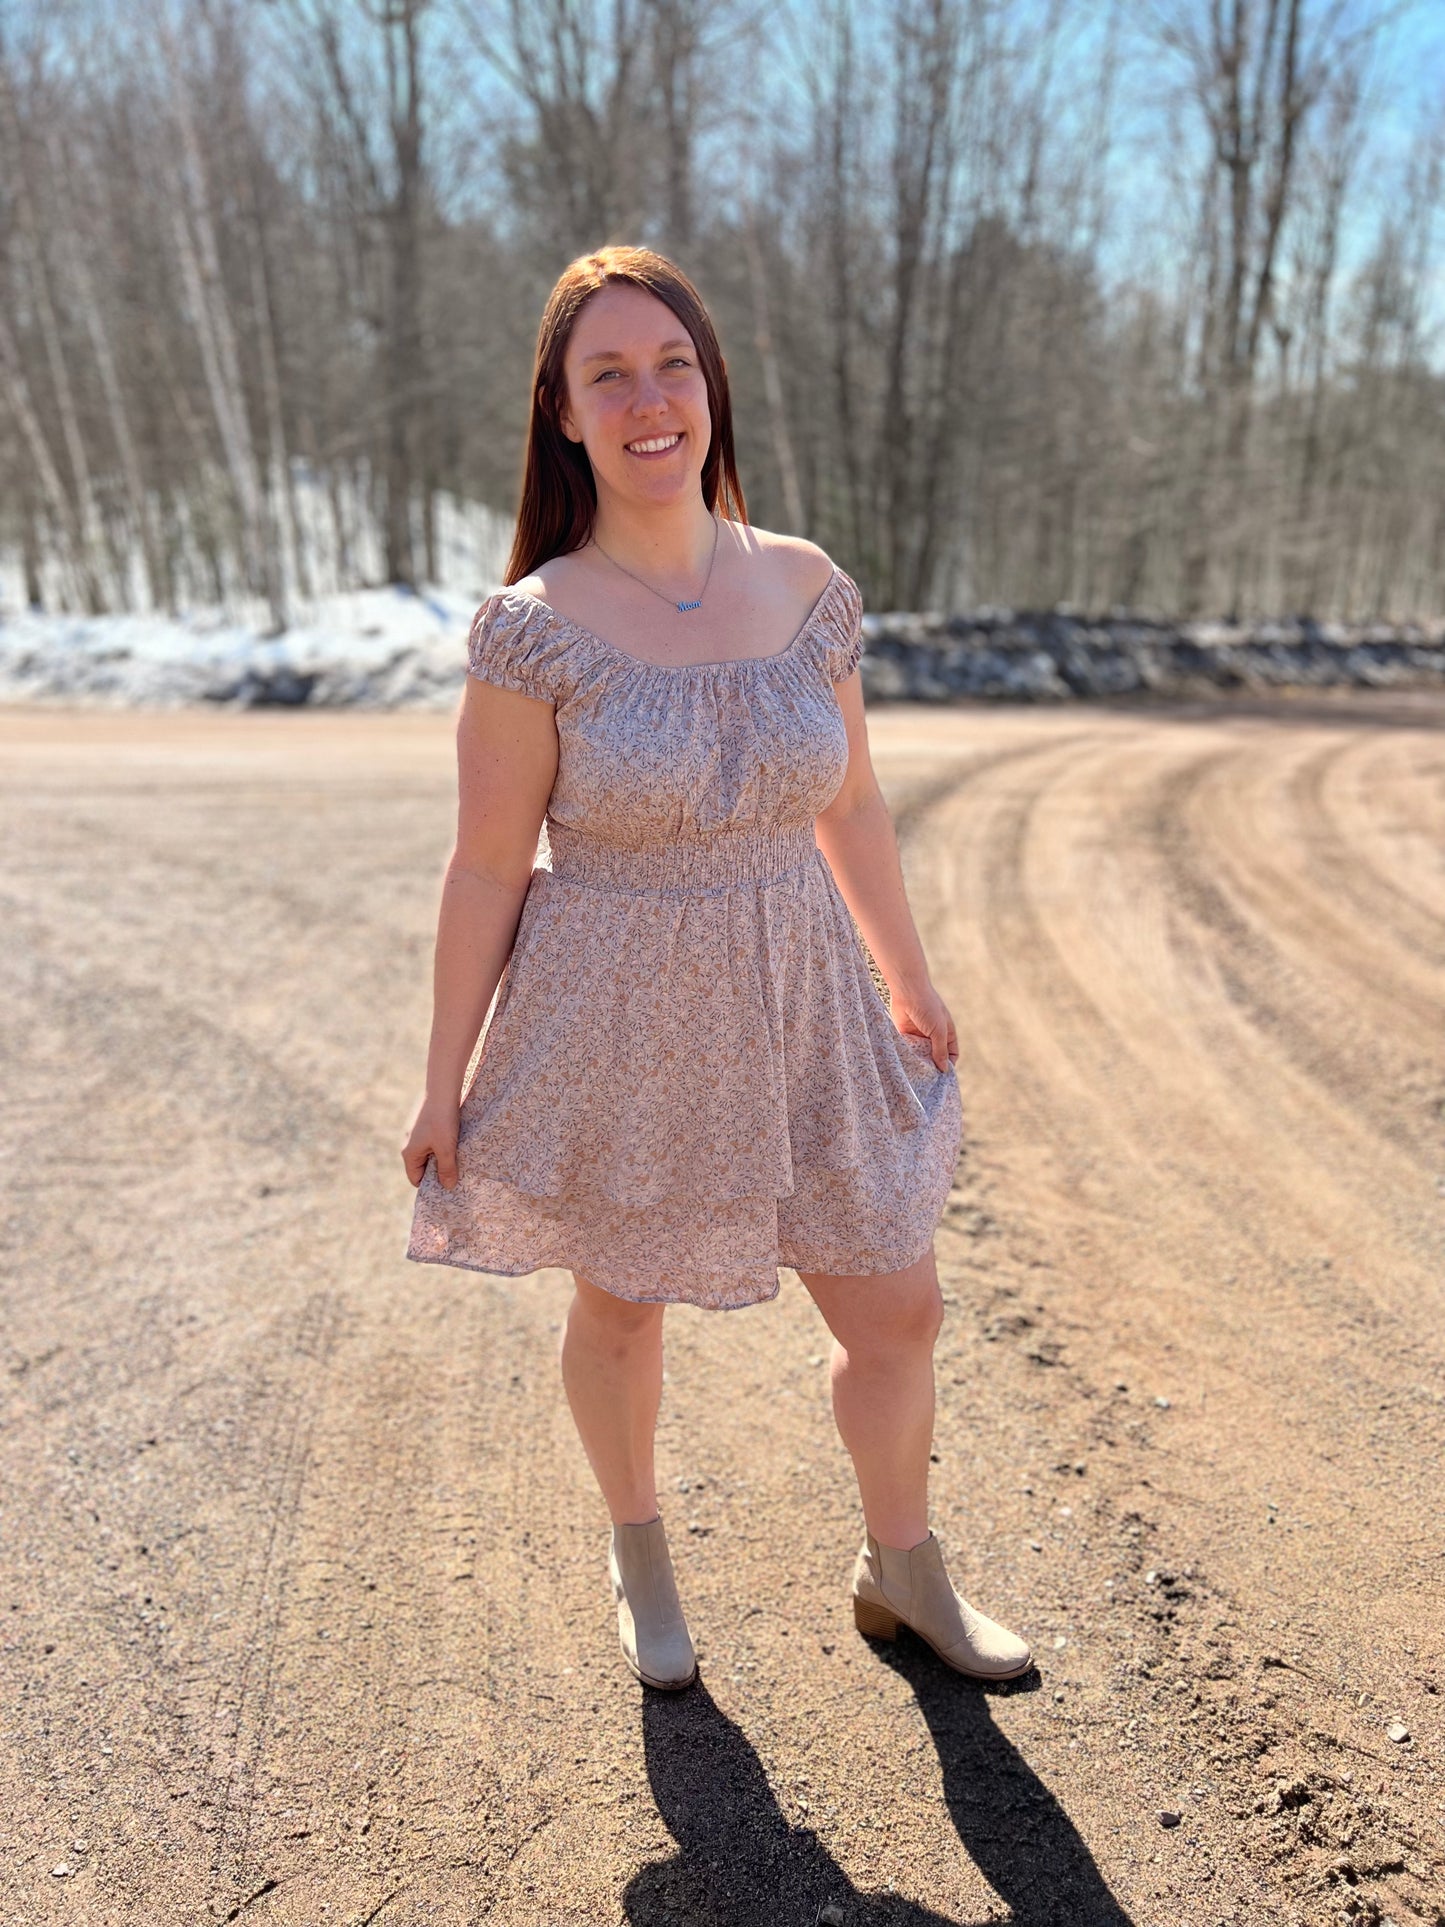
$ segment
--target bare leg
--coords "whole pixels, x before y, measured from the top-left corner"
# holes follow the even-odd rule
[[[908,1550],[929,1537],[927,1486],[935,1409],[932,1352],[944,1317],[932,1248],[916,1264],[894,1274],[854,1277],[799,1273],[835,1338],[831,1362],[831,1390],[836,1425],[854,1464],[867,1528],[881,1544]]]
[[[635,1304],[605,1292],[574,1273],[575,1294],[565,1319],[559,1349],[562,1377],[575,1423],[614,1524],[641,1524],[659,1516],[654,1469],[654,1437],[662,1390],[664,1303]]]

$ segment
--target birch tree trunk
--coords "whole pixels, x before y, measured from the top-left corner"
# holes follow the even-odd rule
[[[94,218],[88,183],[80,183],[63,150],[59,131],[52,123],[45,132],[54,180],[66,182],[65,213],[55,228],[58,256],[72,299],[83,320],[92,349],[129,504],[133,528],[140,542],[150,604],[155,609],[168,608],[171,601],[154,504],[145,482],[107,317],[89,263],[106,249],[102,225]],[[121,571],[123,604],[129,606],[128,571]]]
[[[288,625],[284,591],[274,547],[267,538],[264,491],[252,437],[234,324],[221,270],[206,171],[182,54],[161,8],[156,7],[151,15],[166,59],[169,84],[167,103],[176,145],[165,149],[170,190],[169,209],[176,252],[185,284],[208,391],[240,522],[244,571],[248,592],[265,596],[271,614],[272,634],[281,635]]]
[[[33,401],[18,347],[5,318],[0,312],[0,384],[33,465],[33,473],[53,520],[53,538],[59,546],[59,562],[70,593],[89,613],[96,613],[94,576],[79,561],[82,545],[73,503],[67,493]]]
[[[32,196],[23,135],[8,67],[0,62],[0,113],[3,117],[10,184],[25,250],[30,299],[45,354],[71,478],[66,521],[71,531],[72,559],[89,612],[98,614],[108,606],[112,584],[103,552],[103,530],[59,320],[52,297],[42,228]],[[18,350],[12,340],[10,344],[19,370]],[[63,488],[57,466],[53,478]],[[24,406],[30,407],[28,389]]]
[[[787,528],[793,533],[804,533],[807,525],[788,420],[786,399],[779,360],[774,346],[769,319],[766,272],[758,236],[756,208],[750,207],[745,218],[743,237],[753,298],[754,340],[762,369],[768,408],[769,437],[777,463]]]

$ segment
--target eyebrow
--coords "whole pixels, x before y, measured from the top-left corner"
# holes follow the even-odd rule
[[[619,360],[624,358],[622,352],[617,350],[603,350],[583,358],[581,366],[585,367],[595,362],[605,360]],[[692,348],[691,340],[684,338],[675,338],[660,344],[659,353],[678,348]]]

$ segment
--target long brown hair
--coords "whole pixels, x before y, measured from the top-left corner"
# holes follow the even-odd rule
[[[701,473],[701,492],[707,508],[733,521],[746,521],[746,505],[736,469],[729,389],[722,354],[713,324],[694,285],[674,263],[648,248],[610,245],[572,260],[549,294],[539,328],[517,530],[503,581],[508,587],[532,572],[541,562],[583,546],[591,537],[597,509],[595,480],[585,448],[565,436],[559,417],[566,395],[564,360],[574,325],[586,301],[609,282],[628,282],[660,298],[679,317],[695,345],[708,392],[711,427],[710,444]]]

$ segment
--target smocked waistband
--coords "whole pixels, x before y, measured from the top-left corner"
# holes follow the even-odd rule
[[[811,821],[764,831],[724,830],[699,841],[667,843],[635,849],[620,846],[550,820],[546,827],[554,874],[572,881],[632,893],[706,894],[746,883],[771,881],[815,859],[818,849]]]

